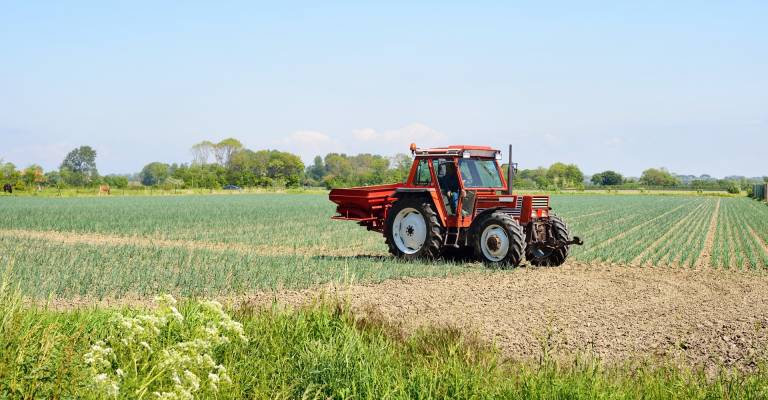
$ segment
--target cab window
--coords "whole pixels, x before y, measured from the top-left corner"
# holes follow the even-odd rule
[[[491,160],[475,159],[460,159],[459,163],[464,186],[468,188],[498,188],[502,187],[501,179],[495,161]]]
[[[425,159],[419,161],[415,175],[413,184],[419,186],[426,186],[431,185],[431,176],[429,166],[429,161]]]

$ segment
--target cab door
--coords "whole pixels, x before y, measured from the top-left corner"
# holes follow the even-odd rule
[[[433,160],[429,158],[421,158],[415,163],[410,173],[407,187],[399,190],[422,192],[427,192],[430,196],[442,223],[445,226],[454,226],[455,222],[450,220],[451,216],[447,214],[447,207],[440,190],[434,165]]]

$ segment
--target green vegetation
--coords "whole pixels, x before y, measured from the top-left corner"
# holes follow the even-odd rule
[[[62,163],[59,171],[62,181],[68,185],[73,186],[86,186],[98,181],[99,176],[96,166],[96,151],[88,146],[81,146],[68,153]]]
[[[40,298],[52,295],[59,298],[76,296],[113,297],[154,295],[164,291],[185,296],[217,295],[243,293],[264,289],[303,288],[321,283],[346,280],[376,282],[399,276],[442,276],[463,271],[465,266],[449,263],[415,264],[397,261],[388,257],[381,237],[351,224],[329,220],[334,208],[325,195],[258,194],[260,195],[85,198],[3,198],[4,207],[0,208],[0,263],[15,259],[16,274],[24,294]]]
[[[538,362],[504,359],[494,347],[454,328],[427,328],[408,337],[374,315],[352,313],[343,301],[322,299],[313,307],[296,310],[237,308],[222,308],[215,302],[187,300],[176,306],[168,296],[152,311],[143,308],[52,311],[38,305],[23,306],[23,299],[66,301],[76,298],[143,298],[167,292],[187,298],[242,294],[264,289],[303,288],[327,282],[374,282],[401,276],[441,276],[471,269],[485,271],[479,264],[403,263],[388,257],[381,236],[346,222],[328,221],[334,210],[325,194],[248,194],[233,196],[38,198],[6,196],[0,209],[0,265],[5,270],[0,299],[0,398],[115,398],[184,398],[188,394],[201,398],[426,398],[764,398],[768,393],[768,369],[739,373],[725,370],[714,376],[673,366],[664,362],[607,366],[589,358],[565,360],[549,358],[544,347]],[[688,196],[622,196],[554,195],[552,207],[569,222],[572,232],[587,239],[585,248],[573,247],[572,257],[579,262],[638,263],[670,268],[699,267],[705,244],[712,234],[711,268],[765,268],[768,264],[768,207],[747,198]]]
[[[763,368],[749,375],[724,371],[715,377],[662,364],[606,367],[588,359],[559,362],[543,354],[537,364],[503,360],[494,348],[452,328],[426,329],[404,338],[398,329],[371,315],[355,315],[342,303],[324,301],[311,308],[288,312],[276,308],[261,310],[246,308],[228,311],[215,302],[185,302],[177,307],[173,299],[165,296],[153,312],[137,309],[58,312],[20,306],[19,296],[3,285],[0,291],[0,398],[223,398],[482,398],[657,399],[766,398],[768,375]]]
[[[19,170],[13,163],[4,163],[0,158],[0,184],[11,184],[16,191],[34,193],[42,192],[47,188],[56,188],[58,193],[67,188],[94,188],[105,184],[118,189],[156,188],[165,190],[194,189],[204,188],[212,190],[234,185],[243,188],[266,188],[279,189],[303,187],[332,188],[402,182],[406,181],[412,162],[412,156],[400,153],[390,157],[374,154],[362,154],[352,155],[333,153],[315,157],[311,165],[306,166],[296,154],[275,150],[249,150],[236,138],[228,138],[216,143],[204,141],[191,146],[192,160],[188,163],[168,163],[161,161],[150,162],[136,174],[100,176],[96,166],[97,151],[88,146],[81,146],[68,153],[58,170],[44,172],[41,166],[34,164]],[[732,194],[751,190],[753,184],[762,182],[765,178],[749,178],[737,176],[715,179],[708,175],[694,176],[675,175],[664,168],[652,168],[645,170],[640,178],[625,177],[610,169],[587,178],[577,165],[556,162],[547,167],[519,170],[513,182],[516,188],[539,190],[590,189],[633,190],[664,189],[704,191],[727,191]],[[506,175],[507,166],[502,165]]]
[[[324,194],[247,194],[228,196],[202,196],[47,198],[3,197],[0,212],[0,261],[15,260],[17,279],[23,294],[38,298],[83,296],[95,298],[154,295],[164,292],[185,296],[240,294],[263,289],[298,288],[347,279],[366,282],[377,282],[398,276],[443,276],[471,269],[485,271],[481,264],[438,261],[427,263],[407,263],[390,258],[380,234],[366,231],[352,223],[329,220],[335,209]],[[695,196],[591,195],[555,195],[552,206],[568,223],[573,234],[584,238],[586,245],[572,248],[571,260],[590,263],[633,263],[675,267],[698,267],[714,213],[718,209],[712,240],[711,268],[766,268],[768,255],[763,244],[768,242],[768,207],[747,198]]]

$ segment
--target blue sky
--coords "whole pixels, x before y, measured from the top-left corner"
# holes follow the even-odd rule
[[[274,148],[296,152],[306,160],[329,151],[393,153],[406,151],[410,141],[424,146],[463,143],[491,145],[502,148],[512,141],[520,167],[534,167],[558,161],[578,163],[587,174],[610,168],[635,177],[645,168],[663,166],[681,174],[768,176],[768,2],[665,2],[399,2],[277,3],[235,2],[0,2],[0,157],[23,167],[34,162],[55,169],[69,150],[85,143],[97,149],[100,173],[136,172],[149,161],[188,162],[192,143],[234,136],[253,149]]]

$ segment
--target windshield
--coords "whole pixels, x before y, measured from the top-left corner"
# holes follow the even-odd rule
[[[467,159],[461,158],[459,162],[464,187],[469,188],[500,188],[503,186],[501,180],[495,161],[486,159]]]

